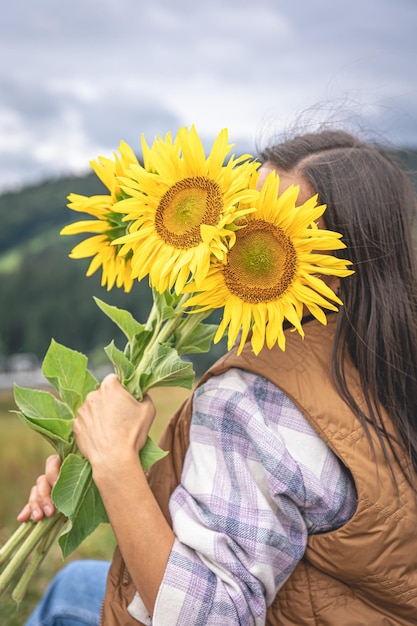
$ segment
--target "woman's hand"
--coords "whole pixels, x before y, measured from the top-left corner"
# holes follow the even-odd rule
[[[51,498],[51,492],[59,474],[61,463],[60,456],[56,454],[48,457],[46,461],[45,474],[39,476],[35,484],[31,490],[28,502],[16,518],[20,522],[25,522],[31,519],[38,521],[45,516],[50,517],[55,513],[55,507]]]
[[[74,421],[73,428],[79,450],[89,461],[93,469],[99,469],[108,471],[118,466],[127,458],[132,455],[138,456],[139,451],[145,444],[150,427],[155,417],[155,409],[151,399],[147,396],[139,403],[122,385],[114,373],[106,376],[97,390],[89,393],[84,403],[79,409],[77,417]]]
[[[116,375],[110,374],[103,381],[99,389],[89,394],[80,409],[73,425],[74,432],[80,452],[90,461],[93,469],[97,466],[105,470],[120,466],[131,454],[137,457],[139,451],[145,444],[149,429],[155,417],[155,407],[147,395],[142,402],[138,402],[119,382]],[[61,463],[59,455],[52,455],[46,460],[45,473],[40,476],[31,490],[28,502],[16,518],[20,522],[25,522],[31,518],[36,521],[54,515],[55,507],[51,498],[51,492],[59,474]]]

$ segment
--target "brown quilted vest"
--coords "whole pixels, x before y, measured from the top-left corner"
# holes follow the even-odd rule
[[[234,367],[256,372],[269,379],[289,396],[323,439],[351,471],[358,494],[357,510],[349,522],[339,530],[319,535],[310,535],[304,557],[269,607],[266,622],[267,626],[401,626],[417,624],[417,508],[413,492],[399,470],[395,470],[399,491],[398,496],[374,432],[376,465],[370,445],[357,419],[340,398],[331,381],[329,366],[336,315],[331,315],[327,328],[314,321],[305,325],[306,338],[304,342],[297,333],[287,332],[287,347],[284,353],[278,349],[264,350],[255,358],[248,344],[238,358],[233,350],[216,363],[200,381]],[[168,505],[170,495],[180,480],[184,457],[188,446],[192,401],[191,396],[172,418],[160,442],[161,447],[170,451],[169,455],[149,470],[149,483],[166,517],[170,520]],[[108,626],[137,626],[138,622],[129,616],[126,609],[135,591],[117,548],[109,575],[103,610],[103,625]],[[362,398],[356,371],[351,367],[349,371],[349,384],[360,403]]]

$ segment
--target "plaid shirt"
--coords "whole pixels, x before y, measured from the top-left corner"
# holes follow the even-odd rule
[[[232,369],[222,375],[211,378],[195,391],[190,439],[181,482],[170,499],[170,509],[176,538],[159,592],[151,622],[138,593],[128,609],[132,616],[149,626],[209,626],[264,625],[267,608],[304,554],[308,535],[332,530],[344,524],[353,514],[356,507],[356,492],[350,475],[285,394],[264,378],[242,370]]]

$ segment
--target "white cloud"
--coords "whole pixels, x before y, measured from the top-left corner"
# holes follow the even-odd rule
[[[329,5],[328,0],[296,0],[285,4],[276,0],[228,0],[215,0],[203,4],[188,0],[153,0],[73,0],[69,3],[58,3],[54,0],[17,0],[4,6],[0,28],[0,54],[3,62],[0,68],[0,190],[58,172],[77,171],[99,154],[115,151],[121,138],[137,149],[142,131],[150,139],[155,133],[175,132],[179,125],[195,123],[201,135],[211,142],[222,127],[228,126],[231,141],[246,144],[244,150],[296,121],[301,113],[316,103],[322,103],[304,118],[311,124],[319,117],[345,121],[347,126],[365,126],[395,143],[417,146],[416,36],[417,4],[412,0],[340,0]]]

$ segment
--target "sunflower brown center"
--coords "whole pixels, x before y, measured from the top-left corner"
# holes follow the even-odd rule
[[[155,227],[158,234],[166,243],[179,248],[188,248],[198,245],[201,241],[200,228],[201,224],[214,226],[218,223],[223,205],[221,190],[218,184],[213,180],[203,177],[193,177],[180,180],[168,189],[161,199],[155,215]]]
[[[292,282],[295,275],[297,263],[297,256],[293,243],[282,229],[269,222],[262,220],[251,220],[246,227],[236,233],[237,238],[235,244],[228,254],[227,263],[224,269],[225,282],[231,292],[244,301],[251,303],[267,302],[276,299],[282,295]]]

